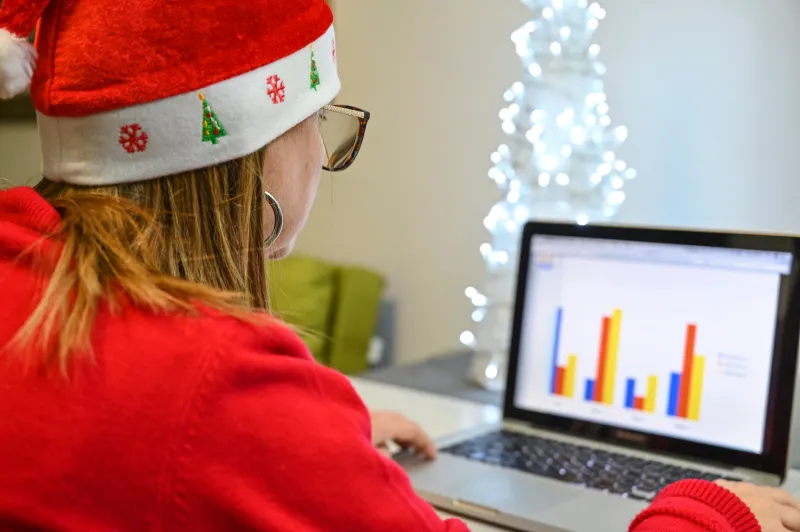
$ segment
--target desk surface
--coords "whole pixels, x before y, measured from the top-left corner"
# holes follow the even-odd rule
[[[495,406],[483,405],[472,402],[377,382],[355,378],[351,381],[369,409],[399,411],[416,422],[434,438],[439,438],[463,430],[473,428],[482,424],[498,422],[501,418],[501,410]],[[785,488],[797,496],[800,496],[800,472],[793,470],[789,476]],[[473,532],[497,532],[501,529],[483,524],[467,521]]]

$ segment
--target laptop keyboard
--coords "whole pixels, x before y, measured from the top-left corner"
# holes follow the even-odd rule
[[[730,480],[739,480],[693,469],[680,467],[621,454],[510,431],[497,431],[444,448],[442,452],[501,467],[518,470],[639,500],[651,500],[662,488],[676,481],[689,478],[711,480],[722,478]]]

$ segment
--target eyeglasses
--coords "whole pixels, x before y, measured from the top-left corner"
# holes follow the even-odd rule
[[[327,163],[322,166],[324,170],[334,172],[345,170],[352,165],[360,150],[370,116],[369,112],[352,106],[334,105],[325,105],[319,113],[319,128],[327,150]]]

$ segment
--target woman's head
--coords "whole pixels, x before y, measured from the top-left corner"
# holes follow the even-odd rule
[[[308,215],[324,165],[340,169],[347,165],[328,163],[319,129],[319,110],[324,107],[349,119],[359,133],[352,142],[350,162],[358,151],[368,113],[327,105],[339,91],[331,12],[323,0],[280,0],[254,5],[234,0],[174,3],[168,8],[159,0],[140,0],[122,12],[113,0],[4,0],[0,7],[0,45],[12,51],[1,60],[20,63],[0,65],[0,98],[18,91],[35,58],[23,38],[41,15],[37,38],[38,60],[30,89],[39,114],[45,178],[36,188],[61,213],[64,224],[56,237],[66,246],[38,308],[21,332],[22,337],[50,338],[36,333],[42,328],[59,336],[58,359],[64,364],[70,353],[87,344],[94,316],[101,304],[117,305],[121,298],[157,311],[194,310],[199,303],[236,312],[268,309],[265,260],[289,254]],[[139,24],[134,39],[117,40],[106,28],[135,17]],[[282,215],[282,231],[276,235],[276,216]]]

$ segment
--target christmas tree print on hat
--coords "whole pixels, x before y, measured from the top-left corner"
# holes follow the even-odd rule
[[[202,142],[210,142],[215,145],[219,143],[219,138],[227,136],[227,132],[208,102],[203,93],[200,93],[198,97],[202,101],[203,109],[203,127]]]
[[[310,45],[311,57],[310,85],[310,88],[317,92],[317,88],[320,84],[320,78],[318,69],[313,48]]]

